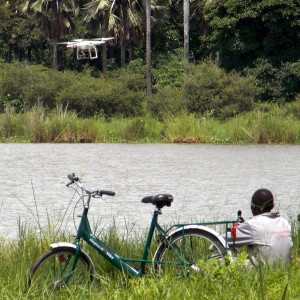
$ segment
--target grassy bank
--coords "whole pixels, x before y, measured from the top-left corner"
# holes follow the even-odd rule
[[[96,267],[98,280],[96,284],[89,286],[68,286],[47,296],[36,294],[33,286],[28,292],[23,288],[28,268],[40,253],[46,250],[51,242],[61,240],[67,240],[71,237],[62,236],[58,237],[48,230],[39,237],[31,230],[21,230],[17,241],[1,240],[0,263],[0,281],[1,299],[144,299],[210,299],[226,300],[231,299],[247,299],[251,300],[266,299],[299,299],[300,291],[300,277],[298,256],[299,237],[298,229],[293,236],[294,242],[292,266],[271,269],[264,266],[261,270],[255,269],[247,269],[240,262],[221,268],[208,268],[204,272],[194,273],[186,277],[179,277],[172,274],[166,274],[162,276],[157,276],[150,274],[140,279],[131,279],[114,270],[87,247],[86,249],[94,259]],[[101,237],[106,241],[123,256],[139,257],[144,243],[144,236],[137,237],[133,240],[128,240],[124,237],[117,236],[115,227],[101,233]]]
[[[18,114],[10,110],[0,115],[0,134],[2,142],[61,143],[132,143],[136,142],[147,143],[283,143],[300,144],[300,115],[295,107],[291,109],[288,105],[280,108],[275,105],[267,105],[263,107],[258,107],[254,110],[223,121],[207,116],[197,117],[184,111],[176,115],[166,115],[163,119],[159,120],[149,116],[129,118],[113,118],[109,119],[101,118],[78,118],[75,114],[70,112],[60,113],[56,111],[47,112],[40,106],[24,113]],[[300,107],[297,103],[296,108]]]

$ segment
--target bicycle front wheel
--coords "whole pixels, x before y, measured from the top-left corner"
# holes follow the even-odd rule
[[[154,263],[156,271],[160,272],[175,269],[177,273],[180,271],[187,273],[191,271],[200,271],[204,269],[206,264],[210,264],[218,267],[225,263],[226,249],[219,240],[219,239],[209,232],[196,228],[189,228],[176,232],[168,238],[168,241],[165,241],[160,244],[154,256]]]
[[[30,287],[36,293],[44,294],[63,287],[67,284],[86,284],[92,281],[94,277],[94,268],[89,259],[82,253],[80,253],[74,270],[72,272],[72,267],[74,264],[75,254],[76,250],[71,247],[57,247],[59,248],[54,248],[41,255],[32,266],[29,271],[27,285],[28,289]]]

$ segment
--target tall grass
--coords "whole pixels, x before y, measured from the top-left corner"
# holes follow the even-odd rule
[[[95,118],[78,118],[75,113],[69,112],[54,111],[46,112],[43,107],[38,106],[22,114],[18,114],[8,108],[5,113],[0,115],[0,134],[3,142],[23,141],[37,143],[95,143],[99,142],[110,143],[130,143],[134,142],[145,143],[155,143],[160,142],[165,143],[281,143],[300,144],[300,120],[298,112],[298,106],[293,106],[279,107],[275,105],[267,105],[259,106],[251,112],[240,114],[235,117],[222,121],[206,115],[200,117],[183,111],[176,115],[166,114],[162,120],[158,120],[148,115],[142,117],[120,118],[114,117],[107,120],[103,117]]]
[[[208,267],[202,272],[196,272],[184,277],[169,273],[160,276],[150,273],[139,279],[132,279],[115,270],[100,257],[84,245],[85,250],[91,255],[96,265],[97,277],[96,283],[89,286],[70,285],[47,296],[35,294],[34,287],[28,290],[24,289],[28,269],[37,257],[46,250],[49,243],[66,239],[66,236],[56,237],[49,235],[50,230],[43,230],[48,233],[40,239],[32,227],[20,226],[20,236],[14,241],[0,238],[0,281],[1,299],[138,299],[221,299],[247,299],[251,300],[266,299],[299,299],[300,291],[300,278],[298,253],[299,241],[299,231],[298,227],[294,230],[293,237],[294,241],[293,260],[290,266],[271,268],[264,266],[259,270],[255,268],[250,269],[244,266],[241,260],[221,268],[214,266]],[[117,227],[113,227],[106,231],[100,231],[101,238],[125,257],[141,257],[145,236],[143,234],[133,239],[128,239],[124,236],[119,236]]]
[[[82,247],[88,252],[95,264],[97,274],[95,282],[89,286],[69,285],[60,290],[50,292],[45,285],[45,294],[37,295],[33,285],[29,290],[25,288],[28,270],[36,259],[49,248],[50,244],[54,242],[67,241],[72,242],[75,237],[59,225],[53,225],[49,217],[48,224],[42,228],[37,211],[30,211],[36,224],[29,226],[19,221],[19,232],[15,240],[10,240],[0,236],[0,283],[1,299],[150,299],[254,299],[299,299],[300,289],[299,285],[300,275],[299,270],[300,220],[292,222],[293,258],[291,265],[284,267],[269,268],[265,265],[259,269],[254,268],[248,269],[243,262],[245,257],[244,253],[229,265],[221,268],[217,265],[207,265],[203,271],[193,273],[186,277],[178,276],[177,274],[167,273],[159,276],[153,272],[152,264],[147,265],[145,277],[138,279],[132,279],[120,272],[110,264],[92,248],[83,243]],[[141,259],[146,239],[146,234],[144,230],[139,231],[130,224],[121,232],[116,224],[108,228],[102,227],[98,219],[92,226],[93,234],[99,238],[122,257]],[[158,245],[158,241],[154,239],[149,251],[151,258]],[[37,204],[34,198],[34,204],[37,209]],[[74,197],[70,197],[70,205]],[[139,266],[135,262],[133,266]]]

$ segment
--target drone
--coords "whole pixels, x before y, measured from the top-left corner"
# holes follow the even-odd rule
[[[109,37],[107,38],[97,38],[89,40],[85,39],[75,39],[71,41],[67,42],[61,42],[57,44],[62,44],[66,45],[67,48],[76,49],[77,54],[77,58],[78,60],[87,59],[96,59],[98,58],[98,54],[97,47],[95,47],[105,43],[106,42],[111,40],[115,38],[113,37]]]

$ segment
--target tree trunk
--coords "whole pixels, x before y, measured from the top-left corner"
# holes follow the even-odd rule
[[[187,75],[189,74],[188,64],[189,60],[189,13],[190,15],[189,8],[189,0],[184,0],[183,4],[184,16],[184,74]]]
[[[7,59],[8,63],[11,63],[13,58],[13,45],[9,44],[8,48],[8,52]]]
[[[52,41],[52,67],[55,71],[56,70],[58,69],[58,65],[57,50],[57,38],[53,38]]]
[[[127,15],[128,4],[122,6],[122,13],[121,11],[122,17],[121,16],[122,22],[121,21],[122,26],[120,34],[120,36],[121,42],[120,40],[121,46],[121,67],[124,67],[126,62],[126,50],[128,34],[128,13]]]
[[[102,71],[104,74],[107,70],[107,45],[106,43],[102,45]],[[105,19],[104,28],[102,34],[103,37],[107,37],[108,33],[109,20],[110,16],[110,11],[108,10],[106,11],[105,12]]]
[[[59,22],[59,0],[55,1],[52,1],[51,4],[51,23],[52,21],[51,27],[52,47],[52,68],[56,70],[58,69],[58,64],[57,49],[57,45],[61,31],[61,30]]]
[[[104,74],[107,70],[107,45],[105,42],[102,46],[102,71]]]
[[[120,52],[121,58],[120,56],[121,63],[121,67],[124,67],[125,65],[125,38],[123,28],[121,31],[121,36],[120,34],[121,39],[120,43],[121,42],[120,48],[122,49],[120,49],[121,53]]]
[[[30,63],[31,61],[32,53],[32,49],[30,46],[27,50],[27,59]]]
[[[128,53],[128,60],[129,62],[132,61],[133,53],[132,48],[132,44],[131,41],[129,46]]]
[[[152,93],[152,83],[151,64],[151,5],[150,0],[145,0],[146,2],[146,61],[147,69],[146,73],[147,91],[147,97],[148,95],[147,104],[147,108],[149,108],[149,98],[151,97]]]

